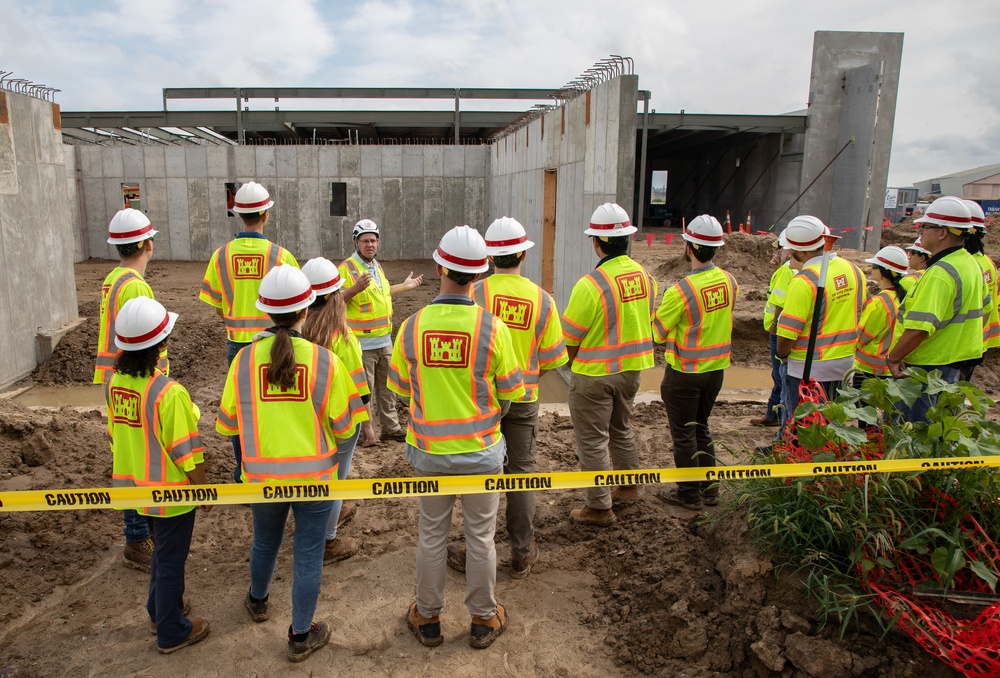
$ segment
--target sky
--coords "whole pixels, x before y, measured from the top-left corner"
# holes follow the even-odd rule
[[[660,112],[774,114],[800,110],[807,106],[813,34],[819,30],[904,32],[904,43],[888,185],[909,186],[916,181],[1000,161],[1000,7],[995,0],[668,0],[280,0],[0,0],[0,70],[63,90],[54,98],[64,110],[160,110],[163,88],[220,86],[509,87],[558,88],[610,53],[633,57],[640,88],[652,91],[651,107]],[[172,103],[170,108],[205,108],[204,103]],[[400,102],[396,108],[416,108],[413,102]],[[253,102],[254,107],[274,106],[273,102]]]

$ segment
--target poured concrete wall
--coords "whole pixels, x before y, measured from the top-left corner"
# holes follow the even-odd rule
[[[204,260],[240,230],[239,217],[227,217],[225,183],[256,181],[266,186],[275,202],[265,235],[291,251],[302,262],[319,254],[337,262],[353,251],[351,232],[357,220],[370,217],[381,226],[380,256],[386,259],[429,258],[443,233],[454,225],[483,223],[485,216],[489,146],[205,146],[173,147],[139,145],[135,146],[75,146],[85,226],[80,237],[78,257],[118,258],[106,241],[107,222],[122,205],[121,183],[139,184],[143,209],[158,230],[157,258],[169,260]],[[330,216],[329,182],[344,182],[347,189],[347,216]]]
[[[503,215],[518,218],[536,245],[529,253],[522,272],[537,283],[542,281],[542,229],[545,171],[554,169],[556,173],[554,295],[561,308],[565,306],[574,283],[597,264],[590,238],[583,234],[594,208],[605,202],[615,202],[630,210],[634,195],[637,88],[638,77],[627,74],[594,87],[589,96],[582,95],[498,140],[492,148],[488,222]]]
[[[71,203],[57,107],[51,103],[0,89],[0,260],[3,264],[0,268],[0,385],[8,384],[33,370],[36,365],[36,335],[59,329],[77,319]]]

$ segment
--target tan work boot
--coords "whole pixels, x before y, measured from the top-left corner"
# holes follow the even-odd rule
[[[205,619],[200,617],[196,617],[190,620],[192,624],[192,629],[188,637],[183,641],[177,645],[167,648],[157,647],[158,652],[162,654],[169,654],[188,646],[199,642],[205,638],[209,632],[209,622]]]
[[[122,560],[124,565],[127,567],[149,573],[151,568],[151,562],[154,546],[154,542],[152,538],[148,538],[144,541],[138,542],[127,542],[123,552]]]
[[[614,488],[611,492],[612,503],[615,504],[622,503],[626,503],[638,500],[639,495],[638,486],[636,485],[631,485],[627,486],[619,486]]]
[[[440,630],[440,617],[436,614],[431,617],[423,617],[419,611],[416,602],[410,604],[406,618],[407,626],[412,631],[419,642],[426,647],[435,647],[441,645],[444,640]]]
[[[187,596],[182,596],[182,616],[187,617],[190,612],[191,608],[190,602]],[[155,621],[151,620],[149,622],[149,628],[150,634],[155,636],[157,633],[156,625]]]
[[[452,569],[461,572],[466,572],[466,546],[458,544],[449,544],[447,548],[447,553],[446,564]]]
[[[517,579],[523,579],[527,577],[530,572],[532,565],[539,559],[539,551],[536,542],[532,541],[529,553],[525,558],[520,560],[512,558],[511,563],[511,577]]]
[[[337,524],[338,528],[351,521],[356,515],[358,508],[357,502],[351,501],[343,501]]]
[[[490,646],[503,632],[507,626],[508,618],[505,607],[498,602],[495,615],[486,620],[478,615],[472,617],[471,629],[469,641],[470,646],[477,649],[484,649]]]
[[[347,537],[338,537],[332,540],[326,540],[323,559],[324,566],[349,558],[357,552],[358,547],[355,540]]]
[[[572,520],[580,524],[593,526],[606,527],[611,525],[616,521],[616,517],[612,509],[595,509],[588,507],[583,507],[585,508],[572,510],[570,515]]]

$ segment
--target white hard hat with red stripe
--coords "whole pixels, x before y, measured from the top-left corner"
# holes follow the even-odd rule
[[[985,214],[981,205],[973,200],[964,199],[963,201],[969,209],[972,222],[974,228],[985,229]]]
[[[520,222],[513,218],[504,216],[493,221],[486,231],[485,238],[488,256],[500,256],[518,253],[526,250],[534,246],[534,242],[528,240],[525,229]]]
[[[360,236],[366,233],[373,233],[378,239],[380,236],[379,227],[373,220],[365,218],[358,221],[353,228],[353,239],[356,239]]]
[[[316,294],[305,274],[297,267],[286,264],[282,264],[269,270],[262,279],[258,291],[258,299],[255,306],[260,310],[269,314],[280,314],[296,312],[311,305],[316,298]]]
[[[724,245],[722,226],[716,218],[707,214],[703,214],[694,218],[685,228],[682,238],[687,241],[701,246],[718,247]]]
[[[238,213],[258,213],[266,210],[273,206],[274,202],[270,197],[268,191],[261,185],[252,181],[241,186],[238,190],[235,197],[232,211]]]
[[[908,256],[904,250],[897,246],[887,246],[882,248],[872,257],[864,260],[868,263],[884,268],[890,271],[905,275],[908,268]]]
[[[178,317],[177,313],[168,313],[160,303],[151,298],[142,296],[129,299],[120,309],[115,320],[115,345],[125,351],[138,351],[157,345],[170,334]]]
[[[824,235],[829,232],[824,223],[816,217],[807,215],[800,215],[792,219],[787,226],[784,233],[788,249],[798,251],[811,251],[822,247],[824,240]]]
[[[614,203],[604,203],[593,212],[590,222],[590,227],[585,230],[585,234],[590,236],[619,237],[635,233],[638,229],[632,226],[627,212],[620,206]]]
[[[487,271],[489,267],[486,243],[483,237],[474,229],[466,225],[454,227],[444,235],[432,256],[435,261],[443,267],[452,271],[467,273],[481,273]]]
[[[317,295],[325,295],[340,289],[344,284],[344,280],[339,274],[338,267],[325,257],[317,257],[306,262],[301,269],[306,276],[312,288]]]
[[[963,199],[953,196],[943,196],[932,202],[922,217],[915,220],[915,224],[931,224],[964,230],[970,230],[973,226],[971,211]]]
[[[922,246],[921,238],[917,238],[914,243],[906,248],[909,252],[915,252],[927,256],[931,256],[931,253]]]
[[[159,232],[152,228],[151,223],[147,216],[140,211],[132,208],[127,208],[117,212],[109,224],[109,235],[107,242],[113,245],[124,245],[143,241],[154,237]]]

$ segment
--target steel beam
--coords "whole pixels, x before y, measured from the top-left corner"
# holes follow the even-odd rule
[[[546,100],[560,91],[556,89],[524,88],[413,88],[397,87],[381,88],[359,87],[214,87],[198,88],[163,88],[164,111],[168,99],[230,99],[237,92],[245,99],[266,98],[337,99],[454,99],[457,91],[462,98],[471,99],[516,100],[531,99]]]

